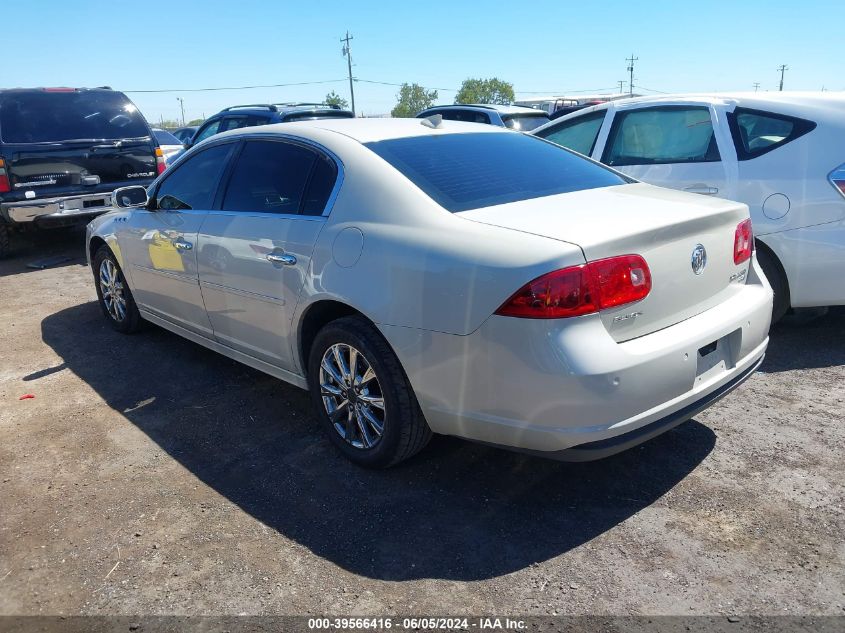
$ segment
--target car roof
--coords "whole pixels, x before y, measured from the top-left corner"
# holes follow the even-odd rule
[[[473,133],[517,133],[498,126],[483,126],[473,123],[445,121],[435,128],[428,126],[421,119],[413,118],[326,118],[306,121],[298,121],[242,128],[221,133],[209,138],[220,138],[228,136],[246,136],[276,134],[310,137],[317,130],[331,132],[345,136],[361,143],[365,143],[404,138],[450,134]]]
[[[437,110],[446,109],[459,109],[475,111],[495,111],[503,115],[514,114],[526,114],[547,115],[543,110],[522,106],[491,104],[455,104],[451,105],[443,105],[433,106],[424,110],[420,113],[425,112],[432,112],[436,113]]]

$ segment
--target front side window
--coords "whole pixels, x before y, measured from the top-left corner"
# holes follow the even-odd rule
[[[602,161],[613,166],[703,162],[714,162],[720,160],[709,109],[702,106],[666,106],[620,112],[616,114]]]
[[[537,135],[557,144],[587,156],[591,155],[593,150],[600,130],[606,115],[606,111],[599,111],[566,121],[537,133]]]
[[[212,136],[217,133],[220,125],[220,120],[215,120],[204,127],[199,131],[194,142],[195,144]]]
[[[233,143],[226,143],[203,150],[184,161],[174,169],[161,184],[156,193],[156,208],[164,210],[207,210],[211,209],[219,182]]]
[[[299,214],[307,186],[318,156],[316,152],[297,144],[274,141],[248,141],[239,156],[228,184],[222,207],[226,211],[258,212],[287,214]]]
[[[797,138],[813,130],[817,126],[814,122],[778,114],[747,109],[737,108],[728,118],[737,151],[738,160],[748,160],[764,154]]]
[[[250,127],[269,123],[269,118],[258,116],[237,116],[233,117],[223,117],[218,133],[235,129],[239,129],[245,127]]]
[[[0,96],[0,136],[5,143],[37,143],[71,141],[109,140],[147,137],[150,133],[147,123],[134,104],[122,93],[103,90],[81,91],[57,91],[46,90],[42,91],[8,91]]]
[[[367,147],[395,168],[437,203],[449,211],[456,212],[576,191],[623,184],[630,181],[611,171],[559,146],[528,135],[500,132],[426,135],[365,143]]]
[[[445,110],[436,112],[433,114],[441,114],[444,120],[447,120],[478,123],[489,124],[490,120],[488,115],[481,112],[470,110],[455,109],[453,110]]]

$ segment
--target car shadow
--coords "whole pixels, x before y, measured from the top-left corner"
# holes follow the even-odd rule
[[[101,397],[198,478],[264,524],[345,569],[367,577],[389,580],[432,578],[470,581],[500,576],[562,554],[597,537],[653,503],[698,466],[714,447],[715,435],[709,428],[693,420],[635,449],[597,463],[565,464],[437,436],[419,456],[388,471],[367,471],[340,458],[311,416],[308,394],[153,326],[130,338],[116,333],[107,325],[96,302],[71,307],[42,320],[42,337],[67,367],[93,388]],[[35,370],[29,377],[48,374],[52,367]]]
[[[770,332],[770,340],[765,361],[761,367],[761,371],[771,373],[800,369],[811,369],[845,365],[845,307],[831,307],[826,315],[817,318],[807,317],[800,314],[789,315],[773,327]]]
[[[46,269],[80,265],[86,265],[84,226],[74,228],[50,229],[21,234],[13,234],[11,240],[11,249],[9,255],[0,261],[0,277]]]

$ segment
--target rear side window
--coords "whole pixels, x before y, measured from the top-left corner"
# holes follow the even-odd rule
[[[539,131],[537,135],[564,147],[588,156],[592,153],[600,130],[606,115],[606,111],[599,111],[563,122],[555,126]]]
[[[214,201],[215,193],[233,143],[226,143],[203,150],[184,161],[175,168],[160,185],[156,193],[157,208],[165,210],[210,210]]]
[[[773,113],[747,109],[737,108],[728,118],[739,160],[750,160],[788,143],[813,130],[816,126],[815,122]]]
[[[248,141],[239,155],[227,187],[222,209],[228,211],[257,212],[287,214],[298,214],[303,200],[306,188],[317,158],[315,151],[292,143],[272,141]]]
[[[630,181],[563,148],[532,136],[503,132],[429,135],[365,143],[367,147],[389,163],[445,209],[454,212],[576,191],[623,184]]]
[[[316,216],[323,214],[337,180],[337,168],[334,162],[327,157],[321,155],[317,158],[312,172],[303,203],[302,214]]]
[[[11,91],[0,94],[0,138],[7,143],[39,143],[78,140],[112,140],[145,137],[151,135],[147,123],[134,104],[123,93],[103,90],[85,91]]]
[[[720,160],[709,109],[701,106],[667,106],[617,112],[602,159],[604,163],[614,166],[704,162],[715,162]]]

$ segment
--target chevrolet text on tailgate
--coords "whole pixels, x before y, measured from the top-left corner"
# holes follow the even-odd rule
[[[747,379],[761,363],[768,341],[773,294],[757,263],[747,205],[644,185],[545,140],[493,126],[448,121],[436,116],[412,120],[322,120],[249,128],[218,134],[192,148],[148,189],[130,186],[114,193],[115,210],[94,220],[88,227],[88,254],[102,311],[115,330],[129,333],[146,320],[310,391],[317,418],[337,448],[352,461],[370,467],[388,467],[418,452],[434,432],[560,459],[583,460],[607,456],[647,440],[691,418]]]
[[[0,90],[0,257],[7,250],[9,233],[15,230],[53,227],[85,222],[110,208],[110,194],[116,188],[131,184],[147,185],[165,168],[164,159],[145,119],[124,94],[108,89],[40,88]]]

